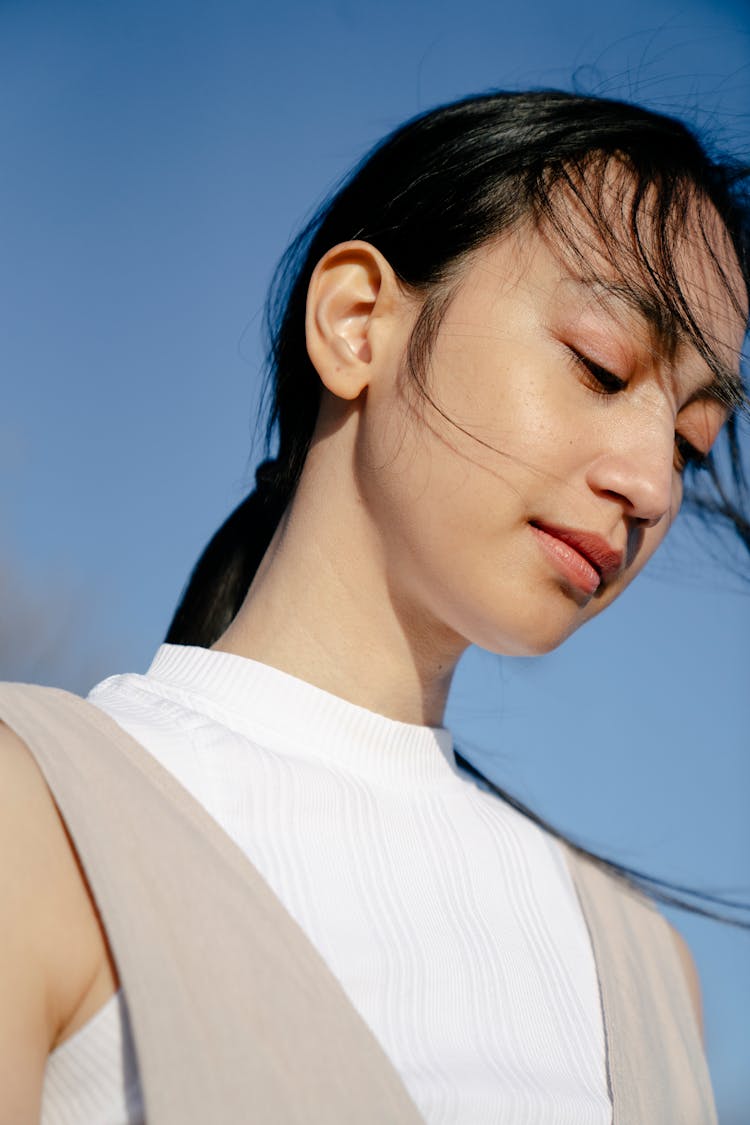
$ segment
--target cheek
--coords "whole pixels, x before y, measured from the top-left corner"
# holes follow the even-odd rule
[[[501,479],[510,473],[516,476],[525,469],[535,473],[542,469],[558,476],[571,460],[580,423],[559,382],[546,369],[543,361],[530,362],[529,349],[516,350],[507,347],[494,354],[483,348],[468,349],[468,354],[455,354],[451,348],[441,358],[439,375],[430,391],[443,415],[426,407],[435,432],[450,446],[462,461]]]

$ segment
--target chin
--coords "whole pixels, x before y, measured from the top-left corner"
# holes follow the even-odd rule
[[[485,650],[498,655],[512,657],[533,657],[545,655],[555,650],[575,632],[583,622],[579,620],[575,622],[568,622],[567,627],[556,622],[548,621],[536,628],[520,630],[512,633],[506,632],[501,636],[477,638],[472,643]]]
[[[532,657],[545,655],[557,649],[588,620],[605,608],[597,598],[562,589],[558,586],[530,588],[525,585],[505,592],[502,601],[492,601],[492,594],[471,604],[455,605],[452,620],[447,615],[442,619],[454,636],[463,640],[464,645],[474,645],[492,654],[510,657]]]

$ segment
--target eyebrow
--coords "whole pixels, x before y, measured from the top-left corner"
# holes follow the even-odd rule
[[[643,287],[598,279],[591,281],[581,278],[576,283],[612,298],[634,310],[651,329],[656,340],[669,356],[686,340],[683,327],[678,317]],[[713,377],[694,391],[685,405],[696,401],[713,400],[725,406],[731,411],[747,407],[750,402],[740,375],[712,353],[710,364]]]

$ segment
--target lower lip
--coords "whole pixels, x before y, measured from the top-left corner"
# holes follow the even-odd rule
[[[600,575],[587,559],[566,543],[540,528],[532,525],[531,529],[535,535],[540,546],[559,573],[573,587],[589,596],[595,593],[601,583]]]

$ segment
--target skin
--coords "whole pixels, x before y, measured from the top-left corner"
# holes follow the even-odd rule
[[[725,419],[722,407],[701,391],[710,377],[704,361],[687,346],[663,348],[642,318],[578,276],[544,231],[519,230],[482,248],[463,264],[434,349],[427,383],[431,404],[416,394],[404,371],[404,353],[419,307],[375,248],[359,241],[335,247],[320,261],[309,287],[307,345],[323,387],[319,421],[299,486],[236,620],[214,647],[268,663],[372,710],[406,722],[440,724],[454,667],[469,643],[510,654],[542,653],[554,647],[617,597],[661,543],[680,505],[682,485],[674,433],[706,452]],[[0,725],[0,852],[4,887],[0,900],[0,1125],[37,1122],[46,1054],[90,1019],[118,986],[117,975],[93,901],[50,793],[23,743]],[[540,548],[531,522],[538,521],[597,533],[625,555],[621,570],[591,597],[569,583]],[[705,252],[686,244],[678,258],[683,286],[727,366],[736,368],[745,322],[730,305]],[[613,372],[627,387],[605,394],[580,355]],[[715,219],[717,254],[740,291],[736,264]],[[612,274],[605,247],[589,247],[592,274],[606,281]],[[699,1016],[698,978],[686,946],[676,938]],[[573,208],[570,223],[583,221]]]
[[[117,976],[103,930],[74,851],[41,773],[21,740],[0,723],[0,875],[2,882],[0,909],[0,1125],[38,1125],[44,1065],[49,1051],[84,1024],[117,988]]]
[[[666,535],[682,501],[682,479],[675,435],[706,453],[727,417],[724,408],[704,392],[712,373],[695,350],[684,345],[665,355],[647,324],[629,306],[576,277],[546,237],[524,228],[480,249],[465,266],[433,350],[428,389],[437,409],[421,399],[403,372],[403,357],[417,312],[415,301],[400,288],[389,265],[373,247],[356,242],[335,247],[322,259],[311,281],[308,310],[308,349],[324,387],[319,421],[300,484],[239,613],[215,648],[266,662],[374,711],[408,722],[440,725],[455,664],[469,643],[510,655],[546,653],[612,602],[644,566]],[[622,568],[593,596],[587,596],[560,576],[540,549],[531,521],[595,532],[625,556]],[[702,253],[682,254],[683,283],[726,364],[736,370],[745,325]],[[581,360],[583,354],[627,383],[625,390],[607,394]],[[609,267],[603,255],[598,263],[606,280]]]

